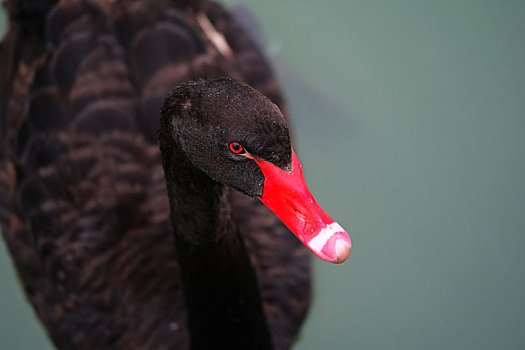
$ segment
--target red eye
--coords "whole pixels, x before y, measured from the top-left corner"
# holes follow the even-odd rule
[[[229,148],[231,152],[237,154],[241,154],[245,153],[244,147],[240,144],[236,142],[232,142],[229,144]]]

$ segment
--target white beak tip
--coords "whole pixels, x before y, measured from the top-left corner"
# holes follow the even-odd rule
[[[342,239],[338,239],[335,244],[336,258],[333,262],[336,264],[339,264],[347,260],[348,257],[350,253],[351,247],[349,243],[346,240]]]

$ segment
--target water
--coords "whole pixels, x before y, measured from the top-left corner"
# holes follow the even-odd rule
[[[322,206],[350,232],[354,246],[348,263],[338,266],[316,261],[316,295],[309,318],[294,348],[298,350],[321,349],[525,349],[525,156],[525,1],[459,1],[379,0],[345,1],[243,1],[260,19],[267,45],[274,57],[294,115],[297,147],[310,188]],[[46,349],[45,339],[20,293],[4,250],[0,254],[0,349]]]

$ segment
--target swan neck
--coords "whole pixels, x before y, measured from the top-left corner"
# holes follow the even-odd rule
[[[229,188],[215,181],[194,166],[184,153],[176,140],[174,131],[160,130],[159,138],[170,204],[170,215],[173,227],[177,254],[181,268],[190,334],[191,349],[247,349],[266,350],[274,348],[263,310],[256,274],[249,255],[232,218],[228,196]],[[168,134],[173,137],[169,143],[165,138]]]

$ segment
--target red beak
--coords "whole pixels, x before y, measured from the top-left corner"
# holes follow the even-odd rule
[[[259,199],[281,219],[286,226],[316,255],[323,260],[334,263],[342,263],[347,259],[351,248],[351,241],[347,232],[329,216],[317,203],[307,187],[299,160],[292,148],[292,172],[289,173],[268,162],[255,158],[265,177],[263,196]]]

